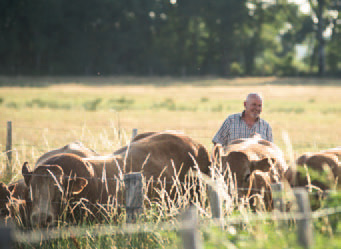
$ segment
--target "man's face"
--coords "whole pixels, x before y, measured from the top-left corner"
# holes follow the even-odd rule
[[[246,115],[251,117],[255,119],[258,118],[259,118],[260,114],[262,111],[262,99],[259,99],[261,98],[255,96],[250,98],[246,101],[244,102],[245,112]]]

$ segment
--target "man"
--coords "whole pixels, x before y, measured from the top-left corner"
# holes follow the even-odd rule
[[[260,118],[260,114],[262,110],[262,97],[257,93],[249,93],[244,103],[244,112],[240,113],[233,114],[227,117],[218,131],[215,135],[212,141],[214,144],[220,144],[223,146],[230,144],[233,140],[241,138],[247,138],[252,136],[256,133],[260,134],[263,139],[273,142],[272,129],[270,125],[264,120]]]

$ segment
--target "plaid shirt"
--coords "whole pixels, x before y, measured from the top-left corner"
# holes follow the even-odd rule
[[[256,133],[260,134],[263,139],[273,142],[272,129],[268,123],[264,120],[259,118],[254,125],[250,129],[249,127],[242,118],[244,114],[244,112],[241,113],[233,114],[227,117],[218,131],[213,138],[212,142],[221,144],[221,145],[225,146],[231,143],[233,140],[241,138],[248,138]]]

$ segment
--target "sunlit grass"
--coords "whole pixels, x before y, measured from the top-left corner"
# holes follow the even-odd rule
[[[341,104],[341,90],[339,81],[333,80],[324,86],[317,86],[317,79],[299,80],[269,78],[259,79],[237,79],[233,80],[217,79],[199,79],[185,82],[180,79],[154,79],[148,83],[148,79],[126,78],[115,79],[114,86],[109,85],[111,79],[101,79],[102,86],[94,86],[95,79],[85,79],[84,86],[81,79],[77,82],[71,78],[57,81],[65,85],[48,85],[42,88],[34,88],[6,87],[0,88],[0,121],[2,125],[0,135],[0,148],[3,153],[6,146],[6,121],[12,121],[13,159],[13,180],[21,178],[21,166],[27,160],[32,167],[39,156],[52,149],[58,148],[78,139],[87,147],[93,149],[101,154],[110,154],[130,140],[132,128],[137,128],[139,132],[169,130],[182,130],[189,136],[205,145],[211,151],[211,139],[227,115],[243,110],[243,101],[247,93],[253,91],[260,91],[265,99],[263,111],[263,117],[272,125],[275,143],[286,152],[287,160],[307,151],[315,151],[340,146]],[[239,248],[298,248],[295,227],[291,225],[280,228],[276,222],[251,223],[225,227],[223,231],[214,226],[206,226],[200,230],[206,248],[228,248],[231,242]],[[161,231],[130,235],[124,234],[78,237],[40,243],[40,248],[102,248],[106,247],[127,248],[177,248],[182,246],[178,231]],[[187,197],[176,203],[170,203],[165,199],[157,204],[151,204],[140,217],[140,222],[153,222],[157,224],[164,222],[176,223],[179,216],[188,202]],[[334,221],[314,220],[316,248],[338,248],[341,243],[340,228],[334,228]],[[250,213],[248,207],[241,206],[231,209],[232,200],[226,195],[224,201],[224,218]],[[196,203],[201,219],[208,219],[212,216],[203,181],[201,183],[204,199]],[[7,163],[6,154],[0,153],[0,170],[2,176]],[[292,151],[288,151],[288,146],[283,138],[283,132],[287,132],[292,146]],[[124,225],[124,215],[118,222],[108,221],[108,225]],[[21,249],[34,247],[26,244],[20,244]],[[47,82],[40,78],[40,84]],[[92,225],[88,231],[91,236]],[[132,85],[123,86],[127,82]],[[71,82],[75,85],[66,85]],[[28,80],[33,83],[33,79]]]

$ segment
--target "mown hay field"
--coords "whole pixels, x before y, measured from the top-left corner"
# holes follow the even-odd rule
[[[170,130],[179,130],[205,145],[208,150],[212,149],[211,139],[228,114],[243,111],[243,102],[248,92],[260,92],[264,98],[262,117],[270,123],[273,129],[274,141],[284,151],[288,161],[307,151],[315,151],[340,146],[341,130],[341,79],[325,79],[301,78],[283,79],[271,77],[267,78],[244,78],[238,79],[196,78],[191,79],[114,77],[102,78],[12,78],[0,77],[0,121],[1,125],[0,142],[1,152],[0,169],[3,173],[6,166],[6,148],[7,122],[12,121],[13,180],[20,178],[21,166],[27,160],[32,167],[39,156],[49,150],[60,147],[77,140],[101,154],[109,154],[128,142],[131,136],[132,129],[138,129],[138,132]],[[277,236],[281,237],[279,248],[292,248],[292,244],[288,247],[285,236],[293,235],[276,235],[264,238],[256,248],[268,248],[268,243],[280,242]],[[158,241],[160,235],[151,234],[151,240],[156,240],[147,246],[166,248],[174,238],[163,239],[163,242]],[[226,248],[218,230],[206,245],[212,247]],[[237,235],[242,238],[241,248],[251,248],[253,244],[248,244],[248,235]],[[255,227],[246,232],[253,235],[259,232]],[[324,237],[315,237],[321,240],[318,245],[325,244]],[[58,247],[65,242],[58,241],[53,247]],[[110,245],[120,246],[109,240]],[[234,240],[234,236],[228,235]],[[124,248],[126,242],[122,242]]]

